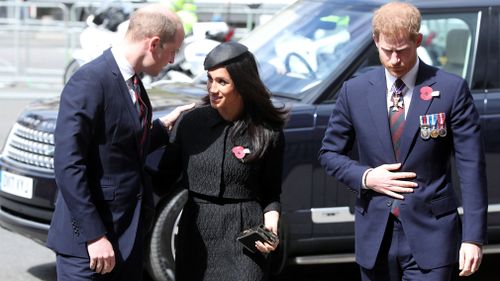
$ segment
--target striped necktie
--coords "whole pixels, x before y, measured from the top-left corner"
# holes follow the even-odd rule
[[[147,107],[142,98],[140,83],[139,79],[137,75],[134,75],[132,79],[133,79],[133,90],[135,95],[136,101],[136,106],[138,109],[140,122],[143,129],[143,130],[140,141],[140,150],[141,156],[143,153],[143,146],[145,142],[147,134],[147,123],[148,125],[147,118]]]
[[[393,85],[391,89],[391,98],[392,104],[390,107],[389,114],[390,128],[392,141],[395,154],[397,160],[399,161],[400,155],[400,140],[405,124],[405,110],[403,98],[403,91],[405,87],[404,83],[401,79],[397,79]]]
[[[400,161],[400,140],[405,124],[405,110],[403,98],[403,91],[405,87],[404,83],[401,79],[397,79],[391,89],[391,98],[392,104],[390,107],[389,116],[391,136],[393,145],[394,151],[397,161]],[[391,208],[391,212],[394,216],[399,217],[399,206],[400,200],[394,199]]]
[[[133,89],[136,100],[136,106],[138,110],[141,123],[142,127],[146,123],[147,113],[146,115],[147,108],[141,96],[141,91],[140,86],[139,79],[137,75],[134,75],[132,79],[133,81]]]

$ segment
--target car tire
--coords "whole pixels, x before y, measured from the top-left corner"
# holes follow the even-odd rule
[[[147,244],[147,258],[146,267],[153,280],[160,281],[175,281],[175,248],[174,243],[177,230],[177,225],[183,208],[188,198],[188,192],[184,189],[178,189],[159,204],[160,208],[157,208],[157,216]]]

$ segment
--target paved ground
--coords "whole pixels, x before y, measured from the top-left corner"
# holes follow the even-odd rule
[[[33,281],[37,280],[50,281],[55,281],[55,258],[53,253],[45,247],[36,243],[29,239],[8,231],[0,227],[0,280],[7,281]]]

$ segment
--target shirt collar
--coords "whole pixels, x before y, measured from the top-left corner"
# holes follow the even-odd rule
[[[132,66],[127,60],[123,51],[123,50],[117,47],[112,47],[111,50],[112,53],[114,58],[125,81],[127,81],[132,78],[135,73],[135,72]]]
[[[207,107],[208,114],[207,123],[209,127],[213,127],[217,126],[221,124],[225,126],[233,126],[235,122],[231,122],[226,120],[220,115],[218,111],[209,105],[206,105]],[[242,130],[242,134],[244,131],[246,130]]]
[[[419,59],[418,56],[415,65],[411,68],[409,72],[402,77],[401,76],[401,80],[405,83],[405,86],[409,89],[413,89],[415,86],[415,84],[417,76],[419,63]],[[387,69],[385,69],[385,74],[387,86],[387,91],[390,91],[393,85],[397,78],[393,76],[389,73]]]

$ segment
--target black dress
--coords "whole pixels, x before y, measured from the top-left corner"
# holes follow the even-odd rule
[[[177,122],[172,132],[169,159],[173,169],[177,168],[182,177],[178,184],[188,189],[190,195],[181,217],[176,244],[176,281],[214,280],[221,281],[226,280],[255,281],[268,279],[268,262],[260,252],[251,254],[235,239],[243,230],[263,223],[263,213],[273,210],[280,211],[280,201],[283,151],[284,147],[283,131],[279,131],[263,158],[255,162],[247,163],[242,159],[238,159],[232,149],[238,146],[251,150],[249,138],[246,133],[231,138],[233,123],[225,121],[216,110],[207,105],[185,113]]]

